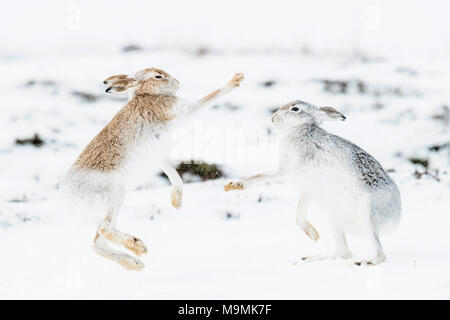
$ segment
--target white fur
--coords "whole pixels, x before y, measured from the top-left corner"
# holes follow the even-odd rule
[[[375,258],[364,260],[371,265],[384,261],[385,257],[378,237],[380,233],[391,231],[397,226],[400,220],[401,208],[400,194],[396,185],[375,159],[359,147],[344,139],[328,133],[318,126],[324,120],[345,120],[344,116],[332,108],[319,108],[301,101],[294,101],[284,106],[274,114],[272,118],[277,134],[279,160],[274,169],[266,171],[255,177],[260,178],[269,177],[276,173],[281,176],[299,192],[300,198],[297,213],[297,224],[314,240],[318,240],[319,235],[307,219],[309,204],[315,203],[329,222],[336,244],[336,250],[332,257],[349,258],[351,255],[345,239],[345,234],[359,234],[371,240],[377,252]],[[228,185],[225,189],[241,189],[256,179],[254,177],[235,184]],[[307,259],[308,261],[323,260],[323,256]]]

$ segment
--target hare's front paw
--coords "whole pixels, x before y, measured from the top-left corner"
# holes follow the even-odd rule
[[[234,75],[233,79],[229,82],[229,86],[234,87],[232,88],[239,87],[241,83],[244,78],[244,74],[242,73],[238,73]]]
[[[315,241],[319,240],[320,237],[318,232],[317,231],[310,223],[306,221],[301,227],[306,234],[313,240]]]
[[[241,181],[237,182],[231,182],[225,185],[224,188],[225,191],[236,190],[243,190],[244,188],[243,182],[239,182]]]
[[[181,207],[182,203],[182,190],[177,188],[174,188],[171,194],[171,202],[174,208],[178,209]]]

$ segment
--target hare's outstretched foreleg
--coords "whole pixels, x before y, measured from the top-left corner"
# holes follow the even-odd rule
[[[181,208],[182,202],[183,186],[183,182],[176,169],[171,165],[167,163],[162,168],[162,169],[167,176],[169,180],[173,187],[173,189],[171,193],[171,202],[173,206],[177,209]]]
[[[235,190],[242,190],[246,188],[250,185],[255,182],[264,180],[273,176],[278,172],[278,167],[274,166],[248,178],[242,179],[244,180],[234,182],[230,182],[224,186],[224,190],[226,191]]]
[[[222,88],[218,89],[214,91],[202,98],[198,101],[188,106],[188,110],[189,112],[193,112],[208,104],[212,102],[220,97],[229,93],[234,89],[240,86],[240,84],[244,78],[244,76],[242,73],[238,73],[234,75],[234,77]]]
[[[319,240],[320,237],[318,232],[317,231],[311,224],[307,219],[307,215],[310,202],[310,200],[306,197],[300,197],[298,203],[296,217],[296,222],[297,224],[311,239],[315,241]]]
[[[141,271],[144,267],[142,261],[132,256],[110,248],[107,243],[106,239],[99,233],[97,233],[94,240],[94,249],[96,253],[108,259],[116,262],[120,264],[128,270]]]
[[[98,233],[108,240],[115,244],[122,245],[134,253],[138,256],[140,256],[147,253],[147,249],[143,241],[131,235],[119,231],[114,227],[112,225],[110,221],[106,220],[99,225]]]

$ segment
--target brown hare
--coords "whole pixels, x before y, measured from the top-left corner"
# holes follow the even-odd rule
[[[171,147],[170,134],[182,117],[192,113],[239,86],[243,78],[243,74],[236,74],[226,86],[213,92],[193,104],[185,103],[175,95],[179,87],[179,82],[165,71],[155,68],[149,68],[138,72],[134,76],[120,75],[110,77],[103,82],[108,85],[106,92],[129,92],[129,99],[127,103],[86,147],[67,173],[60,186],[60,198],[64,211],[77,220],[84,222],[88,221],[99,224],[94,240],[94,248],[97,253],[120,264],[128,270],[142,270],[144,266],[143,262],[131,255],[109,248],[108,242],[123,246],[138,256],[147,253],[146,245],[139,239],[116,229],[116,220],[127,190],[134,187],[148,173],[164,171],[173,186],[170,203],[177,209],[181,207],[183,182],[174,167],[170,165],[168,157]]]

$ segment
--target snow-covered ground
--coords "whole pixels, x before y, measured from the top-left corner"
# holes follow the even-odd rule
[[[17,1],[1,12],[0,85],[0,253],[0,298],[187,298],[196,299],[235,298],[309,298],[450,298],[450,45],[447,3],[363,1],[349,1],[344,8],[336,2],[298,3],[280,1],[275,8],[266,2],[229,1],[225,4],[196,1],[191,6],[172,1],[142,4],[105,1],[49,1],[27,4],[25,11]],[[201,113],[176,135],[183,138],[173,153],[173,162],[192,159],[217,163],[225,169],[225,179],[185,184],[183,208],[178,211],[169,204],[170,185],[162,178],[149,176],[148,183],[128,195],[118,222],[120,229],[142,238],[150,250],[143,260],[146,266],[142,273],[130,272],[94,254],[90,247],[94,236],[93,230],[67,228],[55,203],[58,182],[87,143],[124,104],[124,97],[104,93],[103,79],[113,74],[132,73],[149,66],[161,67],[181,81],[179,96],[195,99],[226,83],[236,71],[247,74],[241,87]],[[273,147],[270,125],[271,110],[294,98],[334,107],[348,116],[346,122],[326,123],[323,127],[356,143],[374,155],[390,173],[402,192],[403,218],[399,231],[382,239],[388,260],[376,267],[357,267],[346,261],[303,263],[299,258],[330,249],[328,227],[315,207],[310,216],[322,239],[314,244],[295,224],[297,194],[277,180],[241,192],[225,193],[222,187],[227,181],[257,172],[270,164]],[[16,138],[31,138],[36,132],[45,141],[41,147],[15,144]],[[356,256],[363,256],[369,245],[359,238],[348,239]],[[412,164],[409,158],[428,159],[429,174],[420,175],[425,169],[419,164]],[[123,51],[126,45],[137,45],[139,50]]]

